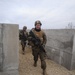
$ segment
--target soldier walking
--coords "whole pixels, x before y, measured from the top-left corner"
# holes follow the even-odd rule
[[[26,43],[28,36],[28,32],[26,31],[27,29],[26,25],[25,27],[24,25],[23,30],[20,31],[19,36],[21,41],[22,49],[22,53],[25,54],[25,49]]]
[[[46,55],[44,48],[47,41],[46,37],[46,33],[45,35],[44,31],[41,30],[41,27],[42,23],[38,20],[36,21],[35,22],[35,28],[33,28],[30,30],[28,39],[30,43],[30,44],[32,47],[32,52],[34,59],[34,64],[33,64],[35,68],[37,66],[38,56],[40,57],[41,63],[41,67],[43,71],[43,75],[47,75],[46,70],[46,66],[45,57],[45,53]]]

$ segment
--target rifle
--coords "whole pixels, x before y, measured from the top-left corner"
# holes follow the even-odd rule
[[[31,29],[30,34],[32,37],[31,42],[32,40],[33,44],[40,48],[40,51],[42,51],[46,53],[45,49],[44,48],[41,44],[41,40],[34,34],[32,30]]]

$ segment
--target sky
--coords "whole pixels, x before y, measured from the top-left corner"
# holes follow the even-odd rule
[[[42,28],[45,29],[60,29],[65,28],[70,22],[74,27],[75,23],[75,0],[0,0],[0,23],[7,23],[11,24],[10,23],[14,24],[18,24],[20,29],[24,28],[23,27],[23,26],[27,26],[28,29],[30,29],[34,27],[34,24],[36,20],[40,20],[42,23]]]

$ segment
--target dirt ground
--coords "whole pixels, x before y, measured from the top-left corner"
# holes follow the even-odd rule
[[[26,47],[26,51],[24,56],[22,53],[21,46],[20,44],[19,57],[19,75],[42,75],[42,70],[40,66],[41,66],[40,63],[41,65],[40,60],[41,59],[38,60],[37,67],[34,67],[33,64],[33,57],[31,51],[32,50],[28,47]],[[47,70],[47,74],[50,75],[75,75],[75,70],[70,71],[68,70],[64,67],[58,64],[57,64],[51,60],[47,59],[46,58]]]

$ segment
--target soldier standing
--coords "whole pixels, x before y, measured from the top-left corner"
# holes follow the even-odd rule
[[[45,33],[41,30],[41,25],[42,25],[40,21],[38,20],[36,21],[35,22],[35,28],[32,28],[29,33],[29,39],[28,37],[31,47],[32,45],[32,52],[34,59],[34,64],[33,64],[35,68],[37,66],[38,56],[40,56],[41,63],[41,67],[43,71],[43,75],[46,75],[46,68],[45,55],[46,54],[44,50],[43,51],[42,46],[44,48],[47,41]],[[36,37],[40,39],[40,41],[37,39],[34,38]],[[39,46],[40,44],[40,48]],[[40,43],[39,44],[39,42],[40,42]]]
[[[26,43],[28,36],[28,32],[26,31],[27,29],[26,25],[25,27],[24,25],[23,30],[20,31],[19,36],[21,41],[22,49],[22,53],[25,54],[25,49]]]

